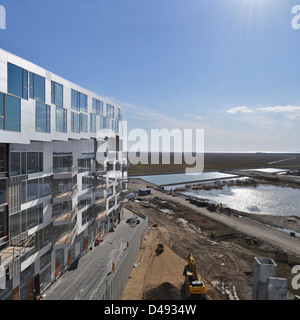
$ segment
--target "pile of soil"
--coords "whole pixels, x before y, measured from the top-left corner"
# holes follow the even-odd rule
[[[143,295],[143,300],[180,300],[182,299],[182,295],[181,291],[172,284],[168,282],[164,282],[158,286],[145,291]]]

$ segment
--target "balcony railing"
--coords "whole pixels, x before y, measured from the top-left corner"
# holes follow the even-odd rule
[[[104,207],[106,206],[106,202],[107,198],[106,197],[104,198],[100,198],[95,200],[94,203],[96,207]]]
[[[70,178],[77,174],[78,172],[78,164],[75,164],[70,167],[62,167],[64,166],[54,167],[53,170],[53,177],[54,179],[67,178],[69,177]]]
[[[5,244],[4,248],[0,251],[0,265],[8,265],[21,258],[29,252],[35,249],[35,241],[34,243],[35,234],[28,236],[28,232],[24,232],[24,233],[18,236],[11,239],[9,235],[5,237],[5,243],[2,243],[2,247]]]
[[[98,162],[95,167],[95,175],[103,175],[106,171],[106,166],[102,165],[101,166]]]
[[[63,224],[71,223],[74,219],[77,213],[77,205],[76,205],[71,209],[62,211],[58,213],[53,213],[53,219],[54,217],[53,225],[56,226]]]
[[[101,220],[106,217],[106,212],[107,214],[106,207],[107,206],[102,206],[104,207],[95,207],[95,214],[96,218],[95,219],[99,221],[100,220]]]
[[[112,199],[109,200],[108,207],[110,209],[115,206],[115,196],[113,196]]]
[[[73,186],[71,190],[61,193],[54,193],[52,196],[52,200],[53,204],[61,203],[62,202],[67,202],[71,201],[78,192],[77,184]]]
[[[54,246],[62,246],[66,245],[68,246],[72,244],[74,240],[76,235],[77,225],[77,221],[75,221],[67,225],[55,227],[53,235],[53,240]]]

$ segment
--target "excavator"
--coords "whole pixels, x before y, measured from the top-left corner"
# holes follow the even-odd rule
[[[205,293],[206,291],[204,282],[200,275],[199,275],[197,271],[195,262],[193,257],[191,253],[189,253],[187,266],[185,268],[185,282],[186,294],[187,298],[196,298],[205,299]]]

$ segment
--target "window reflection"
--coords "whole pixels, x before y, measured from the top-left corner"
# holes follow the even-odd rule
[[[30,72],[29,75],[29,92],[30,98],[34,99],[41,102],[45,102],[45,78],[34,73]]]
[[[63,106],[63,86],[60,84],[53,81],[51,83],[51,103],[55,104],[58,106],[64,107]]]
[[[81,132],[80,131],[80,115],[78,113],[72,112],[71,124],[71,128],[72,132],[77,133]]]
[[[50,110],[50,106],[43,104],[39,102],[36,102],[36,131],[41,132],[49,133],[50,131],[50,118],[51,114]]]
[[[64,110],[66,109],[60,107],[56,107],[56,130],[57,132],[61,132],[63,133],[67,132],[67,110]]]

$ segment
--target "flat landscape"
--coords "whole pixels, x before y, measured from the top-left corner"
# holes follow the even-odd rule
[[[204,153],[204,171],[211,171],[223,169],[239,169],[262,168],[270,167],[281,168],[300,169],[300,154],[289,154],[255,153]],[[131,165],[128,172],[129,176],[138,175],[161,174],[172,173],[181,173],[185,172],[185,168],[188,167],[185,163],[183,158],[182,164],[174,164],[174,158],[172,154],[170,156],[170,164],[150,164],[151,158],[149,154],[149,164],[143,164]]]
[[[148,185],[152,186],[150,195],[144,197],[150,204],[150,208],[143,207],[142,202],[128,202],[125,206],[134,213],[146,215],[149,219],[149,228],[136,262],[138,266],[133,269],[123,293],[122,299],[151,300],[159,299],[176,300],[185,299],[184,292],[183,268],[187,261],[188,253],[192,252],[199,272],[205,281],[208,300],[252,300],[253,267],[254,257],[267,257],[273,259],[277,265],[277,276],[287,278],[289,290],[288,294],[289,300],[300,294],[290,286],[293,275],[290,271],[294,265],[300,264],[300,239],[266,225],[266,224],[286,226],[300,231],[300,219],[296,217],[275,217],[237,213],[229,216],[223,213],[211,212],[205,208],[199,208],[186,201],[184,196],[178,195],[174,197],[168,193],[155,190],[153,185],[140,179],[131,178],[129,184],[129,190],[135,192],[140,188],[144,188]],[[158,256],[155,252],[157,243],[162,241],[166,245],[167,251]],[[251,238],[251,244],[247,243],[246,238]]]

